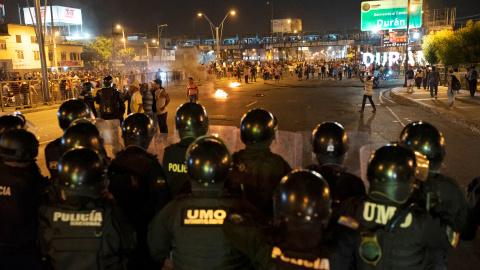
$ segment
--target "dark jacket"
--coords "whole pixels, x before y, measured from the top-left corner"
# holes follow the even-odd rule
[[[189,194],[178,196],[155,216],[149,227],[148,240],[151,256],[162,265],[172,249],[172,258],[175,269],[253,269],[245,255],[233,246],[223,233],[222,225],[224,220],[231,209],[248,208],[249,203],[244,200],[225,196],[209,198]]]
[[[163,159],[162,163],[164,168],[166,179],[166,183],[171,196],[174,197],[180,194],[186,194],[191,192],[190,183],[190,178],[187,173],[186,154],[189,145],[196,139],[192,137],[188,137],[183,139],[177,144],[173,144],[165,148]]]
[[[83,269],[87,270],[106,269],[126,269],[127,255],[136,245],[135,233],[118,207],[102,200],[94,200],[90,198],[80,198],[87,202],[77,203],[66,202],[59,204],[51,204],[43,206],[40,210],[40,223],[39,240],[43,257],[47,263],[54,269]]]
[[[270,148],[262,149],[255,149],[247,147],[247,148],[233,154],[233,168],[230,174],[227,185],[232,194],[242,194],[265,215],[270,217],[273,216],[273,201],[272,197],[275,189],[278,185],[282,177],[292,170],[289,164],[280,156],[271,152]]]

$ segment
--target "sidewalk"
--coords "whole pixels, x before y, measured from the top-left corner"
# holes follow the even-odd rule
[[[425,110],[433,113],[439,116],[463,127],[468,128],[477,133],[480,133],[480,92],[477,90],[475,97],[471,98],[468,90],[460,90],[455,96],[453,108],[450,107],[447,95],[447,87],[439,86],[438,89],[437,99],[431,99],[430,92],[423,89],[424,88],[418,89],[415,87],[413,95],[406,93],[406,87],[393,88],[390,94],[392,98],[421,108]]]

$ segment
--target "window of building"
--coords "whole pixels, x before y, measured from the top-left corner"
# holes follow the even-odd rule
[[[6,50],[7,48],[6,44],[6,40],[0,40],[0,50]]]
[[[66,52],[61,52],[61,60],[64,61],[66,60]]]
[[[71,52],[70,55],[70,60],[77,60],[77,54],[73,52]]]
[[[16,35],[16,43],[22,43],[22,40],[21,35]]]
[[[33,51],[34,56],[34,60],[37,60],[35,61],[40,60],[40,58],[39,51]]]
[[[53,61],[53,52],[51,51],[48,52],[49,61]]]
[[[36,36],[31,36],[31,43],[38,43],[37,38]]]
[[[24,59],[24,56],[23,51],[19,50],[16,51],[17,57],[17,59]]]

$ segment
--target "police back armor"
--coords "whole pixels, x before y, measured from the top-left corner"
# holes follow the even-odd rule
[[[66,204],[53,204],[42,207],[40,213],[41,217],[40,232],[40,241],[42,253],[53,269],[126,269],[127,255],[135,246],[135,234],[123,215],[118,208],[110,204],[99,201],[93,201],[82,207]]]
[[[174,269],[253,269],[248,259],[238,250],[232,244],[224,235],[222,227],[224,220],[231,209],[251,208],[245,200],[230,197],[210,198],[201,198],[190,195],[179,195],[155,216],[150,225],[148,239],[151,255],[157,261],[163,263],[169,254],[172,247]]]
[[[170,195],[174,197],[179,194],[186,194],[191,192],[190,183],[190,178],[187,173],[186,154],[188,147],[196,138],[188,137],[183,139],[177,144],[173,144],[165,148],[162,165],[163,164],[166,180],[167,185]]]
[[[101,118],[106,119],[119,119],[123,118],[123,115],[125,111],[125,107],[124,102],[121,96],[121,94],[117,89],[113,88],[101,88],[96,94],[95,98],[96,102],[100,105],[100,110],[99,108]]]
[[[359,253],[360,263],[363,269],[431,269],[434,265],[434,250],[448,241],[456,245],[455,241],[458,241],[458,236],[449,234],[450,240],[447,236],[451,231],[441,224],[439,219],[434,219],[423,209],[414,204],[407,203],[400,206],[374,202],[364,197],[357,197],[346,201],[337,209],[341,215],[337,222],[357,230],[356,238],[351,249]],[[351,217],[356,222],[351,222]]]
[[[231,192],[235,194],[243,193],[247,199],[267,216],[273,216],[273,204],[272,197],[274,189],[278,186],[281,178],[291,171],[291,169],[287,162],[280,156],[271,152],[268,148],[266,149],[245,149],[233,154],[233,167],[226,184]]]

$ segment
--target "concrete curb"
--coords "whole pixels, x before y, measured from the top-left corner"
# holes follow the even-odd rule
[[[410,98],[405,97],[397,92],[398,87],[391,89],[390,93],[390,97],[395,100],[411,105],[418,107],[426,111],[434,114],[462,127],[467,128],[476,133],[480,135],[480,124],[469,121],[471,120],[463,119],[459,118],[444,111],[440,111],[434,107],[425,104],[414,100]]]
[[[61,104],[56,104],[54,105],[47,105],[49,106],[41,105],[37,106],[39,107],[24,109],[17,110],[11,109],[10,111],[10,107],[3,112],[0,112],[0,114],[7,114],[19,111],[23,114],[33,113],[43,111],[55,109],[57,109],[59,108]]]

